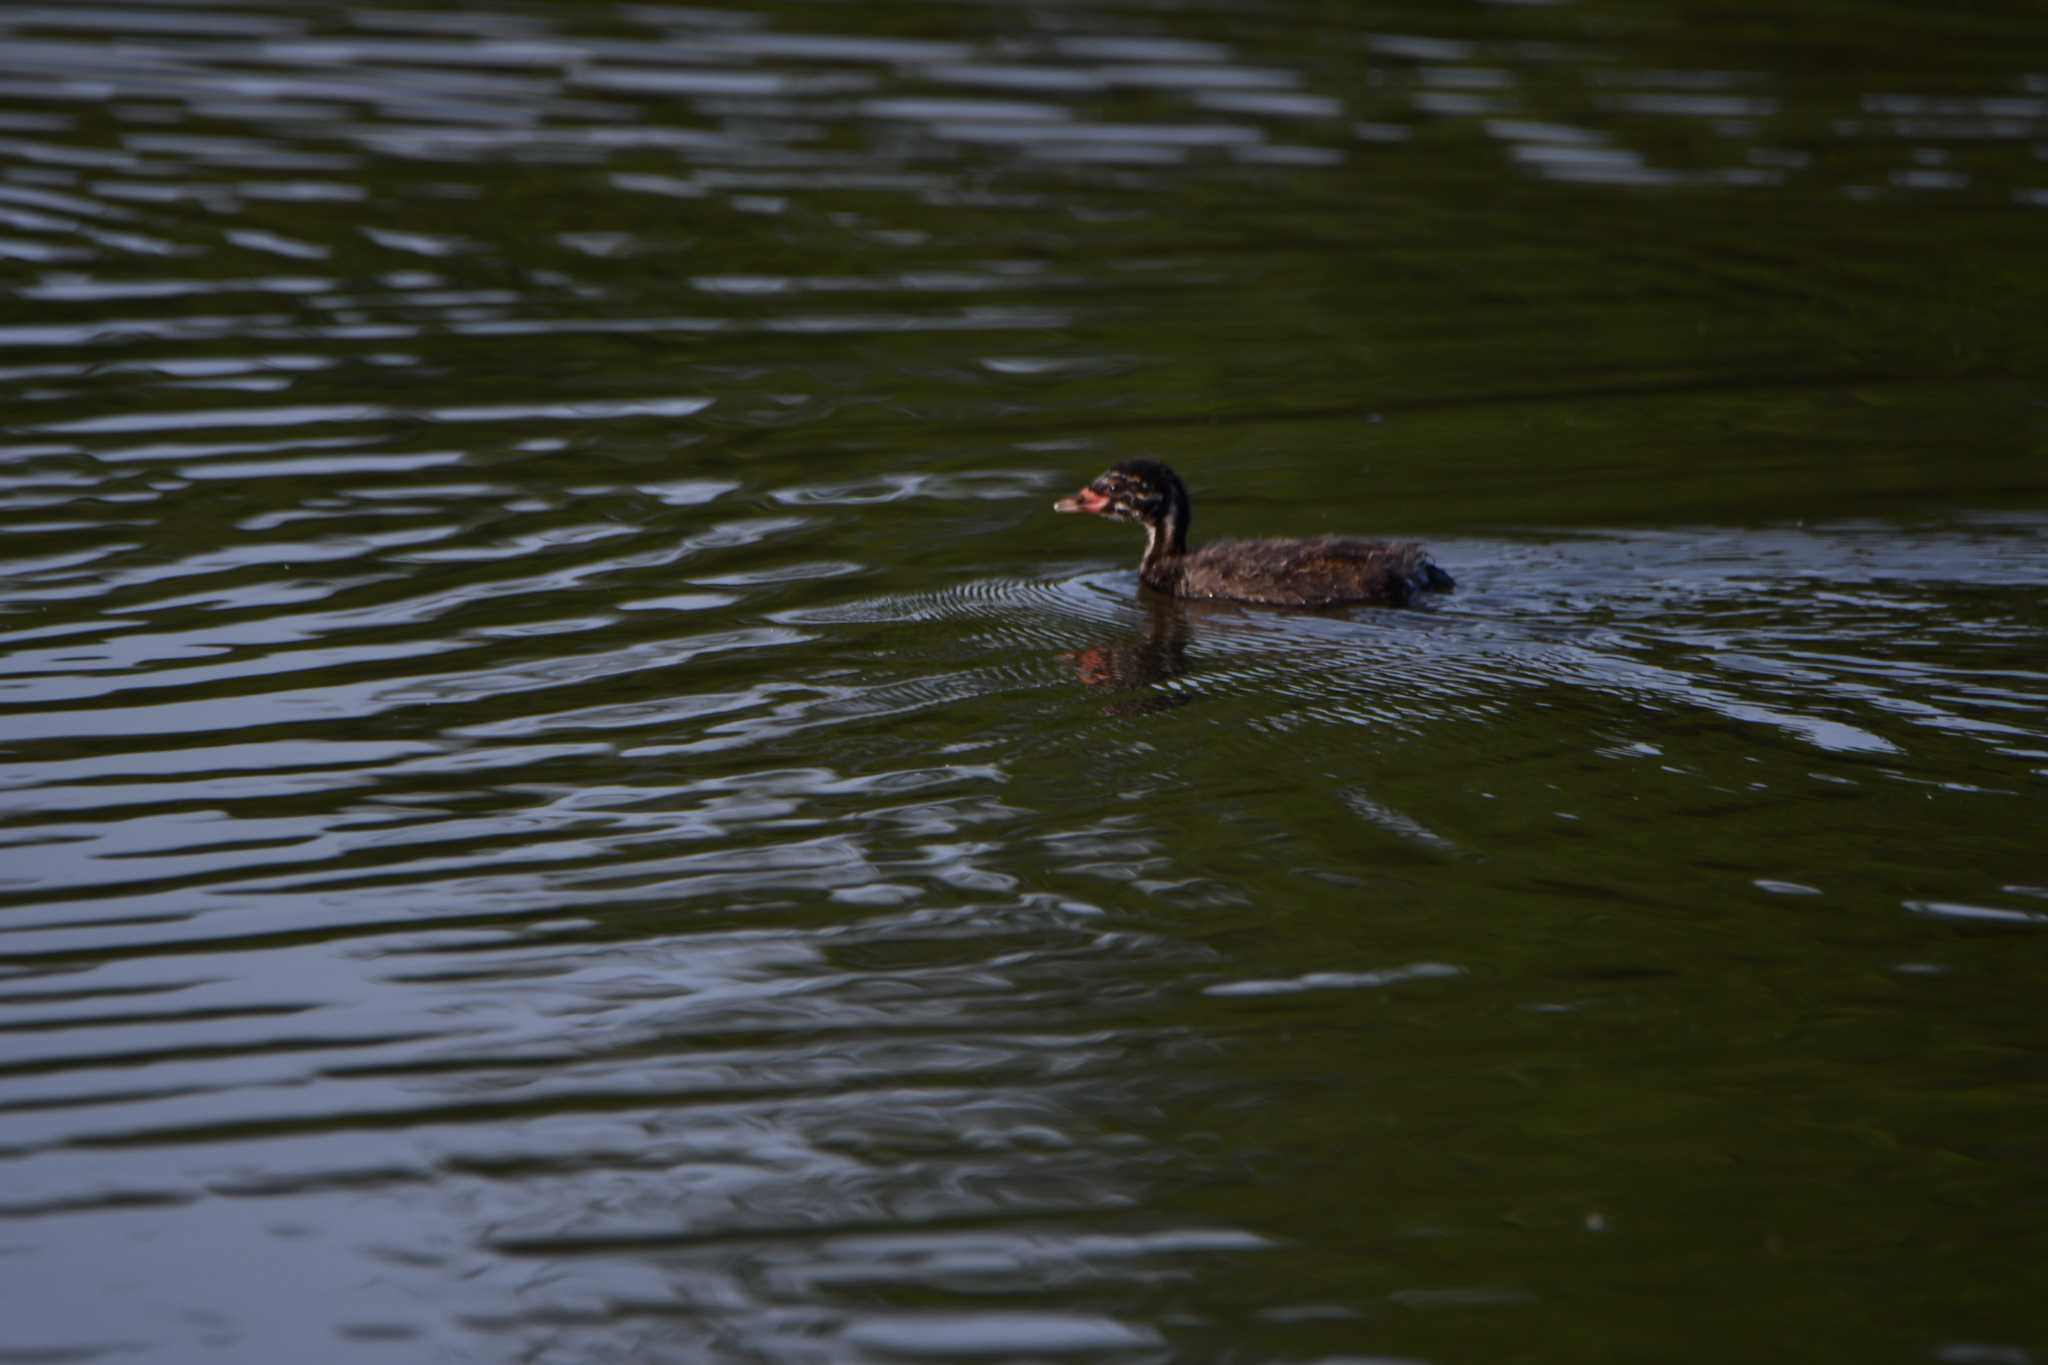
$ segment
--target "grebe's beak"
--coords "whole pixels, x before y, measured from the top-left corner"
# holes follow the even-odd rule
[[[1098,492],[1091,487],[1083,487],[1077,493],[1059,500],[1054,504],[1054,511],[1064,513],[1082,513],[1101,514],[1107,511],[1111,501],[1106,495]]]

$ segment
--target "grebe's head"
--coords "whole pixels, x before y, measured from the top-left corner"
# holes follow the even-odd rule
[[[1169,529],[1176,549],[1183,544],[1190,517],[1189,499],[1184,484],[1172,470],[1160,462],[1139,459],[1118,463],[1073,495],[1056,501],[1054,510],[1067,513],[1087,513],[1119,521],[1138,521],[1150,530]]]

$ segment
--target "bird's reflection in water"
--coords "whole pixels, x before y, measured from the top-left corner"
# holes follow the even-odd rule
[[[1189,604],[1153,592],[1141,593],[1138,606],[1142,614],[1138,629],[1125,638],[1093,644],[1061,654],[1083,685],[1112,692],[1144,692],[1106,705],[1105,714],[1120,716],[1141,715],[1183,706],[1196,696],[1189,689],[1158,689],[1189,672],[1188,647],[1191,636]]]

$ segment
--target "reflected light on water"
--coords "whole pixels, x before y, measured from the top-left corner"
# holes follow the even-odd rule
[[[1349,16],[1322,7],[375,5],[250,3],[0,7],[0,561],[0,1359],[1463,1360],[1580,1347],[1633,1360],[1826,1356],[2025,1360],[2038,1192],[2038,784],[2048,772],[2038,391],[2047,88],[2032,10],[1663,15],[1536,3]],[[1292,613],[1147,598],[1122,557],[1047,512],[1054,490],[1136,455],[1169,457],[1202,484],[1202,532],[1425,534],[1461,587],[1423,609]]]

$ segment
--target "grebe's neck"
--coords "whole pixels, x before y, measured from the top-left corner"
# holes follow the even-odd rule
[[[1184,488],[1176,481],[1169,480],[1166,490],[1166,505],[1159,520],[1146,522],[1147,543],[1140,567],[1141,582],[1168,592],[1179,573],[1179,560],[1186,554],[1187,534],[1191,518],[1190,503]]]
[[[1148,525],[1146,549],[1140,565],[1140,579],[1145,585],[1164,591],[1171,591],[1173,581],[1178,577],[1181,555],[1170,547],[1170,542],[1162,526]]]

